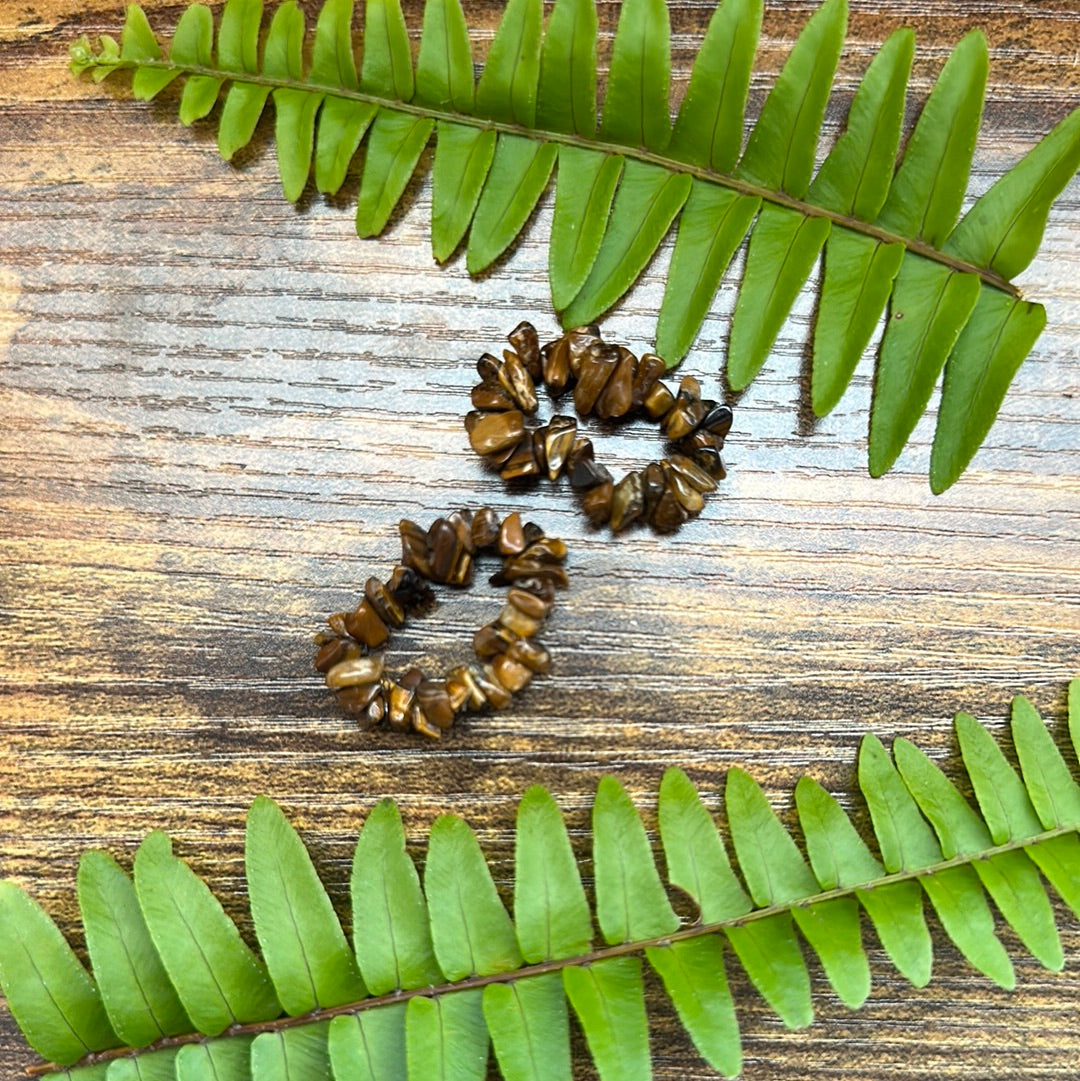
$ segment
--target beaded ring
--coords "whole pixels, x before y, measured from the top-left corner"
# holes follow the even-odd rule
[[[556,589],[569,585],[563,565],[567,552],[564,541],[547,537],[536,523],[524,523],[516,512],[501,520],[489,506],[473,512],[464,509],[438,519],[427,530],[404,518],[399,524],[403,558],[385,583],[372,576],[366,581],[363,599],[353,611],[334,614],[328,621],[331,631],[318,634],[315,666],[348,714],[355,716],[364,730],[385,722],[396,731],[411,731],[438,740],[460,713],[505,708],[535,675],[549,672],[552,658],[535,637],[555,603]],[[451,669],[443,679],[429,678],[415,666],[396,679],[386,676],[383,650],[391,636],[391,629],[403,627],[408,615],[423,615],[437,604],[428,581],[462,588],[471,584],[475,557],[487,551],[503,557],[502,569],[490,578],[491,585],[508,585],[507,602],[496,619],[478,630],[472,643],[479,664],[462,664]]]
[[[726,475],[720,454],[733,417],[729,406],[702,398],[699,382],[690,375],[683,378],[676,393],[659,380],[667,365],[653,353],[638,358],[624,347],[603,342],[595,325],[574,329],[541,347],[534,326],[523,321],[507,336],[514,350],[504,350],[501,360],[485,352],[476,365],[482,380],[470,392],[474,409],[464,417],[471,447],[506,480],[546,476],[553,482],[565,471],[572,487],[580,493],[583,512],[594,526],[609,523],[614,533],[641,519],[661,532],[672,532],[702,511],[705,497]],[[614,481],[607,467],[595,461],[592,440],[578,435],[575,417],[559,415],[537,428],[526,424],[538,408],[536,385],[541,381],[555,400],[571,389],[575,410],[582,417],[592,413],[602,419],[628,419],[641,413],[658,423],[675,450],[669,456]]]

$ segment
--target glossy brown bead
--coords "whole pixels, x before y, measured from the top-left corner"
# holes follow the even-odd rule
[[[714,403],[706,412],[700,421],[699,428],[712,434],[723,440],[729,432],[733,421],[733,410],[727,405]]]
[[[400,678],[398,682],[402,687],[410,691],[415,691],[421,682],[426,678],[424,672],[419,667],[413,666],[406,671]]]
[[[428,541],[428,532],[413,522],[403,518],[399,523],[399,531],[402,547],[402,564],[425,578],[431,578],[431,568],[429,560]]]
[[[597,328],[592,325],[575,328],[569,331],[566,336],[568,348],[570,371],[575,380],[579,378],[582,364],[587,356],[595,349],[603,350],[604,346]]]
[[[560,563],[564,561],[568,553],[568,549],[564,541],[558,538],[544,537],[529,545],[522,553],[523,558],[536,560],[541,562]]]
[[[556,590],[554,584],[547,578],[530,576],[516,578],[514,582],[515,588],[535,595],[548,603],[553,603],[556,596]]]
[[[537,409],[538,403],[534,382],[519,357],[514,351],[504,350],[504,362],[498,373],[498,382],[509,396],[524,413],[532,413]]]
[[[539,475],[546,473],[547,468],[546,445],[547,425],[532,431],[532,453],[538,468]]]
[[[384,665],[384,659],[382,654],[354,658],[340,662],[325,673],[325,682],[328,687],[335,689],[367,684],[378,684],[382,676]]]
[[[542,353],[542,378],[551,395],[557,398],[565,391],[572,378],[570,363],[569,341],[563,336],[543,348]]]
[[[545,674],[551,670],[552,662],[549,652],[534,639],[521,639],[510,646],[506,651],[507,656],[538,674]]]
[[[726,476],[726,470],[719,450],[713,447],[706,446],[693,449],[690,453],[690,458],[716,480],[723,480]]]
[[[694,431],[705,414],[706,408],[700,397],[700,384],[693,376],[687,376],[682,379],[679,390],[672,407],[665,416],[663,422],[663,431],[667,438],[674,441],[688,435]]]
[[[654,354],[646,353],[640,357],[633,381],[631,396],[631,409],[636,410],[642,407],[649,393],[666,371],[666,365],[662,358]]]
[[[577,436],[574,441],[566,461],[566,471],[568,475],[572,475],[573,471],[581,461],[588,460],[592,461],[595,457],[594,445],[589,438],[582,436]]]
[[[358,643],[350,638],[340,637],[334,637],[320,645],[316,655],[315,668],[319,673],[325,673],[338,664],[361,656],[361,648]]]
[[[435,603],[434,593],[421,576],[414,568],[401,565],[397,565],[386,583],[386,588],[398,603],[410,614],[421,614],[429,610]]]
[[[462,509],[447,515],[447,520],[455,528],[462,548],[471,555],[476,553],[476,547],[472,534],[472,512],[466,509]]]
[[[416,689],[416,703],[430,721],[442,729],[450,728],[454,721],[454,713],[445,684],[432,680],[423,680]]]
[[[630,471],[613,488],[610,521],[612,530],[617,533],[641,517],[644,509],[643,477],[640,471]]]
[[[523,579],[534,577],[549,578],[559,587],[564,588],[570,584],[565,569],[560,565],[519,557],[508,558],[500,572],[491,579],[493,585],[509,585]]]
[[[545,600],[535,594],[520,588],[511,588],[507,595],[507,601],[532,619],[539,621],[545,619],[552,607],[552,601]]]
[[[523,527],[520,513],[514,512],[504,519],[500,528],[497,545],[498,552],[504,556],[516,555],[525,549],[525,541]]]
[[[476,365],[476,369],[482,380],[489,381],[497,381],[500,369],[502,367],[503,361],[489,353],[484,352],[478,360]]]
[[[365,600],[352,612],[345,614],[345,628],[350,635],[369,648],[377,648],[385,643],[390,637],[390,632],[386,625],[375,612],[369,603]]]
[[[651,522],[651,514],[661,498],[666,486],[666,480],[664,472],[659,462],[651,462],[642,472],[643,497],[644,503],[644,517]]]
[[[511,703],[512,697],[503,684],[498,679],[490,665],[481,666],[468,666],[467,670],[478,688],[485,698],[490,706],[496,709],[503,709]]]
[[[577,435],[577,423],[575,418],[556,414],[546,426],[544,441],[547,477],[553,481],[558,477],[574,445]]]
[[[573,488],[579,490],[590,489],[602,484],[611,483],[612,479],[610,472],[605,466],[591,458],[582,458],[575,465],[570,474],[570,483]]]
[[[442,729],[433,722],[419,706],[415,701],[409,713],[409,727],[414,731],[430,739],[436,740],[441,739]]]
[[[446,682],[446,689],[451,708],[456,714],[466,708],[470,698],[469,688],[463,681],[448,675]]]
[[[581,498],[582,510],[591,524],[598,526],[608,522],[611,516],[612,499],[614,488],[613,482],[609,479],[585,491]]]
[[[469,434],[470,443],[476,453],[486,455],[516,445],[520,440],[524,431],[524,417],[521,411],[516,409],[500,413],[490,413],[482,415]]]
[[[534,381],[542,378],[542,367],[539,340],[535,327],[527,321],[521,321],[508,336],[508,340],[517,352],[527,371]]]
[[[498,624],[522,638],[532,637],[539,629],[542,622],[526,614],[512,604],[506,603],[497,618]]]
[[[477,411],[504,411],[516,408],[515,403],[499,383],[495,381],[485,381],[474,386],[470,396],[472,404]]]
[[[622,346],[618,348],[618,361],[612,374],[596,402],[595,414],[602,419],[611,419],[625,416],[631,410],[633,394],[633,382],[638,362],[636,356]]]
[[[673,454],[668,460],[670,469],[681,476],[696,489],[701,492],[708,492],[716,489],[717,483],[709,473],[691,459],[682,454]]]
[[[485,708],[488,702],[477,683],[473,673],[469,666],[461,665],[453,668],[448,674],[448,684],[455,683],[464,688],[465,696],[464,706],[473,713]]]
[[[500,524],[499,518],[492,508],[485,506],[476,511],[473,516],[472,525],[472,538],[477,550],[481,550],[494,545],[498,541]]]
[[[457,531],[452,524],[444,518],[437,518],[428,531],[430,574],[431,580],[442,583],[447,582],[461,555],[462,547]]]
[[[500,469],[500,476],[505,480],[510,480],[541,475],[541,469],[535,454],[534,436],[530,431],[526,433]]]
[[[498,624],[487,624],[479,629],[475,634],[473,640],[474,651],[479,659],[486,660],[508,649],[517,639],[517,635],[506,627]]]
[[[365,584],[365,598],[379,617],[390,627],[399,628],[405,624],[405,612],[403,607],[395,598],[389,589],[375,577],[370,577]]]
[[[704,506],[704,500],[701,492],[676,470],[669,468],[668,474],[669,485],[677,500],[691,518],[700,513]]]
[[[413,690],[402,686],[400,681],[391,685],[387,698],[387,711],[386,716],[389,726],[398,731],[406,731],[409,727],[409,716],[414,700],[415,695]]]
[[[588,352],[581,362],[576,385],[573,392],[575,407],[580,416],[586,416],[592,411],[599,397],[616,369],[618,362],[618,351],[598,344]]]
[[[643,407],[649,418],[655,421],[659,420],[665,416],[674,404],[675,396],[664,382],[656,382],[643,400]]]
[[[376,698],[380,698],[381,704],[385,707],[381,682],[374,683],[355,685],[346,687],[340,690],[337,696],[339,702],[346,711],[353,714],[362,714]]]
[[[533,672],[526,666],[511,658],[506,654],[501,654],[492,661],[491,667],[498,681],[512,694],[518,693],[525,688],[532,678]]]
[[[676,531],[687,519],[687,514],[675,495],[670,486],[665,486],[664,491],[653,512],[649,521],[659,532],[667,533]]]

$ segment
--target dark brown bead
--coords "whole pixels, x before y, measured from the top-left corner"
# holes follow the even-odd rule
[[[503,709],[511,703],[512,696],[498,679],[490,665],[479,666],[471,665],[466,669],[474,682],[489,704],[496,709]]]
[[[571,329],[566,336],[568,348],[570,372],[576,378],[580,378],[580,369],[585,358],[595,348],[603,350],[604,346],[597,328],[593,325]]]
[[[590,458],[583,458],[576,463],[570,475],[570,482],[572,487],[578,490],[589,489],[602,484],[611,483],[612,478],[608,469],[603,465]]]
[[[390,633],[386,625],[376,613],[369,603],[365,600],[352,612],[345,615],[345,628],[350,635],[369,648],[376,648],[382,645],[389,639]]]
[[[443,729],[451,727],[454,720],[454,713],[445,684],[432,680],[425,680],[418,687],[416,691],[416,700],[419,707],[431,722]]]
[[[515,452],[520,442],[517,444],[513,444],[493,453],[484,456],[484,461],[497,471],[501,469]]]
[[[644,516],[646,520],[651,521],[652,512],[661,498],[666,486],[666,481],[663,469],[659,462],[651,462],[642,473],[643,481]]]
[[[678,501],[690,518],[699,514],[704,506],[704,500],[700,491],[690,483],[684,476],[674,469],[668,468],[668,478],[670,487]]]
[[[542,368],[539,341],[537,332],[534,326],[527,321],[521,321],[508,336],[508,340],[515,349],[529,374],[534,381],[542,378]]]
[[[409,724],[412,730],[430,739],[441,739],[442,729],[433,722],[419,706],[415,701],[409,713]]]
[[[467,433],[471,434],[480,420],[484,417],[485,413],[478,410],[473,410],[466,413],[464,420],[464,426]]]
[[[534,439],[531,432],[526,432],[500,470],[500,475],[505,481],[525,477],[532,477],[540,475],[541,470],[534,453]]]
[[[500,554],[504,556],[514,555],[524,550],[525,546],[524,533],[520,513],[514,512],[504,519],[500,528],[497,547]]]
[[[643,400],[643,407],[649,418],[655,421],[664,417],[675,403],[675,396],[665,383],[657,381]]]
[[[706,492],[715,490],[717,486],[716,482],[709,473],[691,459],[681,454],[673,454],[668,460],[671,471],[680,476],[700,492]]]
[[[381,681],[372,683],[349,686],[342,689],[338,694],[338,700],[349,713],[362,713],[377,697],[383,699],[383,689]]]
[[[479,629],[474,636],[473,642],[474,650],[478,658],[485,660],[507,650],[512,643],[519,637],[501,624],[487,624]]]
[[[524,416],[520,410],[511,410],[507,412],[482,414],[469,434],[470,444],[478,454],[485,455],[515,445],[519,442],[524,431]]]
[[[517,588],[510,588],[506,601],[534,620],[542,620],[546,617],[552,606],[552,602],[546,600],[528,591]]]
[[[466,509],[451,512],[446,519],[453,525],[457,533],[462,548],[471,555],[475,553],[476,547],[472,534],[472,512]]]
[[[506,654],[501,654],[493,660],[491,667],[498,681],[512,694],[520,692],[531,680],[533,673],[528,667],[511,658]]]
[[[715,479],[719,481],[726,478],[726,471],[719,450],[712,447],[701,447],[693,450],[690,455],[695,463],[699,465]]]
[[[421,614],[429,610],[435,603],[434,593],[416,570],[399,564],[392,573],[386,584],[387,589],[393,597],[409,614]]]
[[[596,402],[595,409],[596,415],[603,419],[610,419],[624,416],[630,411],[632,404],[633,382],[638,360],[628,349],[620,346],[618,350],[618,362],[610,378]]]
[[[503,569],[490,579],[491,585],[503,585],[516,584],[519,580],[534,577],[546,577],[551,579],[553,583],[561,588],[567,588],[569,581],[566,572],[561,565],[519,557],[509,558],[505,563]]]
[[[421,682],[426,678],[423,670],[418,667],[414,666],[406,671],[400,678],[398,682],[401,686],[410,691],[415,691]]]
[[[577,436],[577,424],[575,418],[556,414],[546,426],[544,441],[547,475],[552,482],[557,478],[573,447]]]
[[[476,366],[477,371],[483,380],[497,381],[500,369],[502,367],[503,361],[489,353],[484,352],[479,359]]]
[[[514,586],[518,589],[531,593],[549,603],[553,603],[556,596],[555,586],[549,579],[540,577],[524,577],[515,579]]]
[[[552,664],[551,655],[534,639],[521,639],[510,646],[506,651],[507,656],[539,674],[545,674],[550,671]]]
[[[404,609],[388,588],[375,577],[370,577],[365,584],[365,598],[379,617],[390,627],[399,628],[405,624],[405,613]]]
[[[526,547],[544,538],[545,534],[542,528],[535,522],[529,521],[524,523],[523,528],[523,535]]]
[[[586,459],[593,460],[595,455],[594,446],[591,440],[583,436],[577,436],[567,457],[566,466],[567,475],[571,474],[579,462]]]
[[[598,526],[603,524],[610,520],[614,486],[613,481],[609,479],[589,489],[582,497],[582,509],[591,524]]]
[[[664,492],[656,506],[650,519],[650,523],[660,532],[675,532],[687,519],[686,512],[676,497],[670,486],[666,486]]]
[[[459,553],[457,560],[451,569],[446,580],[447,584],[457,587],[465,586],[471,583],[473,566],[472,556],[462,548]]]
[[[733,413],[730,407],[724,404],[715,404],[707,410],[698,427],[724,440],[730,429],[733,418]]]
[[[446,682],[447,693],[451,707],[455,714],[462,711],[470,701],[470,690],[465,682],[448,675]]]
[[[665,435],[669,440],[676,441],[694,432],[704,412],[704,404],[698,399],[685,399],[680,392],[671,408],[664,417],[662,426]]]
[[[361,730],[369,730],[382,722],[386,715],[386,700],[380,696],[372,700],[365,711],[358,718],[358,723]]]
[[[569,343],[565,335],[546,345],[542,351],[542,378],[553,397],[558,397],[565,391],[571,380]]]
[[[465,708],[473,712],[484,709],[489,703],[477,684],[474,675],[468,666],[461,665],[453,668],[448,674],[448,686],[454,682],[464,688],[465,695],[464,702]],[[453,691],[451,695],[453,700]]]
[[[327,621],[332,632],[339,637],[348,637],[348,632],[345,625],[346,613],[336,613],[330,616]]]
[[[543,538],[526,547],[522,554],[523,558],[536,560],[541,562],[560,563],[564,561],[568,553],[566,543],[559,538],[543,537]]]
[[[649,393],[666,370],[666,365],[662,358],[654,354],[646,353],[640,358],[633,382],[631,398],[631,409],[636,410],[642,407]]]
[[[410,520],[402,519],[399,523],[399,530],[402,546],[402,564],[425,578],[431,578],[431,568],[429,556],[428,532]]]
[[[323,643],[318,650],[315,661],[315,669],[321,673],[325,673],[341,662],[361,656],[361,649],[358,643],[350,638],[334,637]]]
[[[477,550],[485,549],[495,544],[498,540],[500,524],[498,516],[492,508],[484,506],[477,510],[474,514],[472,524],[472,537]]]
[[[581,361],[578,379],[574,389],[574,399],[575,407],[579,415],[584,416],[591,412],[618,364],[619,356],[617,349],[596,344]]]
[[[516,408],[515,403],[503,388],[496,381],[485,381],[471,388],[471,402],[475,409],[481,411],[503,411]]]
[[[523,412],[532,414],[537,408],[538,402],[534,383],[519,356],[514,351],[504,350],[504,362],[498,374],[498,382]]]
[[[643,478],[640,471],[632,471],[622,478],[613,489],[610,523],[613,531],[618,532],[642,516],[644,509]]]
[[[539,474],[544,474],[547,470],[546,444],[547,426],[535,429],[532,433],[532,453],[537,465]]]

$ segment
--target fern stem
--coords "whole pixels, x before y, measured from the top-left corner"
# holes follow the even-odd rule
[[[1066,835],[1080,833],[1077,826],[1063,826],[1042,832],[1026,839],[1010,841],[972,854],[963,854],[920,868],[891,873],[857,885],[830,889],[792,902],[755,909],[743,915],[706,924],[696,923],[666,935],[607,946],[583,955],[546,961],[491,975],[469,977],[454,983],[394,992],[296,1016],[286,1016],[269,1021],[235,1025],[221,1033],[221,1037],[244,1035],[253,1036],[300,1026],[404,1002],[421,997],[433,998],[453,992],[481,989],[489,985],[506,983],[643,952],[651,948],[663,948],[675,942],[715,934],[792,911],[886,887],[893,884],[929,877],[956,867],[966,866],[1004,854],[1029,848]],[[65,1067],[49,1063],[29,1067],[25,1073],[32,1077],[204,1041],[208,1037],[198,1032],[162,1039],[144,1048],[118,1047],[90,1054],[71,1066]]]
[[[166,59],[104,63],[112,70],[140,67],[281,89],[297,90],[369,104],[411,115],[615,155],[655,165],[674,173],[683,173],[712,184],[793,210],[805,216],[824,218],[836,225],[887,244],[901,243],[909,251],[960,273],[976,275],[988,285],[1015,298],[1023,296],[1017,286],[993,270],[975,265],[940,250],[922,240],[903,237],[879,226],[845,215],[735,176],[677,160],[641,147],[632,147],[573,134],[528,127],[438,108],[424,104],[409,103],[357,90],[199,66],[176,65]]]

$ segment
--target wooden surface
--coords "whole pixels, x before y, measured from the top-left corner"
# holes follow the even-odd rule
[[[356,239],[350,201],[309,197],[295,210],[280,195],[268,124],[236,168],[217,159],[211,127],[181,128],[172,103],[134,104],[121,79],[99,88],[66,75],[66,47],[78,34],[120,30],[122,5],[2,0],[0,21],[0,873],[25,885],[77,939],[73,887],[79,853],[103,845],[126,863],[147,830],[162,826],[243,924],[242,825],[249,800],[270,793],[300,827],[336,900],[344,909],[351,847],[366,810],[384,794],[397,798],[416,841],[439,812],[460,811],[475,826],[503,884],[510,868],[514,797],[535,781],[554,790],[580,832],[598,775],[611,771],[647,804],[666,765],[681,764],[713,799],[728,766],[749,768],[784,812],[804,770],[847,800],[860,733],[911,737],[938,756],[952,752],[951,714],[965,708],[1000,730],[1012,693],[1025,693],[1060,727],[1066,680],[1080,672],[1077,539],[1080,501],[1080,184],[1074,180],[1052,213],[1041,254],[1021,282],[1048,310],[1049,325],[968,475],[942,498],[931,497],[925,478],[933,418],[923,421],[892,475],[872,482],[864,470],[870,358],[834,416],[811,426],[798,380],[813,304],[804,294],[762,375],[739,401],[727,455],[729,478],[701,517],[674,538],[589,532],[564,489],[511,493],[470,454],[461,425],[477,358],[525,315],[547,336],[555,330],[545,276],[550,197],[517,250],[481,281],[469,281],[460,257],[440,271],[429,256],[430,182],[417,183],[382,241]],[[361,734],[345,721],[310,670],[313,633],[397,558],[395,522],[482,503],[521,511],[572,543],[572,587],[546,635],[558,667],[505,714],[474,718],[438,747],[388,734]],[[806,1032],[788,1033],[734,971],[749,1079],[1075,1078],[1080,1052],[1080,927],[1058,906],[1068,962],[1062,974],[1046,973],[1003,931],[1017,962],[1018,991],[1007,995],[976,975],[937,933],[934,983],[915,991],[891,970],[868,932],[876,983],[864,1010],[846,1011],[813,966],[818,1022]],[[850,38],[827,123],[830,136],[874,47],[897,25],[914,25],[920,37],[913,86],[921,101],[950,47],[972,26],[984,27],[991,48],[991,85],[970,191],[979,193],[1080,100],[1080,12],[1074,0],[933,3],[928,0],[853,0]],[[470,635],[500,603],[488,586],[456,597],[400,638],[399,658],[465,659]],[[649,346],[667,248],[603,330],[641,352]],[[656,994],[652,1014],[657,1079],[712,1077]],[[685,368],[716,396],[736,289],[730,276]],[[753,114],[812,4],[770,5],[753,88]],[[711,3],[672,4],[677,94],[681,94]],[[600,434],[603,458],[621,469],[660,456],[651,428]],[[0,1076],[11,1079],[34,1060],[5,1010],[0,1010]],[[482,50],[500,6],[466,4]],[[180,7],[150,3],[152,24],[171,29]],[[576,1076],[593,1076],[579,1053]],[[608,32],[617,9],[602,5]]]

